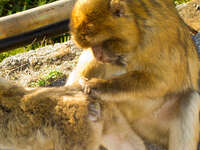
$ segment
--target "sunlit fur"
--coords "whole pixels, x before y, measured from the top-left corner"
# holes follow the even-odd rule
[[[101,102],[90,98],[82,92],[80,86],[62,87],[46,88],[26,89],[17,85],[0,78],[0,149],[29,150],[102,150],[102,144],[112,150],[129,150],[138,149],[138,147],[144,147],[143,142],[135,134],[124,117],[119,111],[114,103]]]
[[[78,0],[73,10],[70,26],[74,41],[83,49],[89,49],[85,52],[92,57],[85,61],[85,65],[78,63],[77,67],[70,76],[67,85],[79,82],[79,78],[89,78],[86,81],[81,83],[88,95],[108,101],[117,103],[118,108],[126,118],[132,128],[137,134],[150,141],[164,145],[170,150],[196,150],[198,141],[199,121],[199,99],[198,95],[193,97],[190,91],[198,91],[198,83],[199,63],[197,53],[189,30],[179,16],[176,10],[172,0]],[[72,79],[74,75],[77,77]]]
[[[44,88],[30,89],[28,90],[0,78],[0,149],[27,150],[98,150],[102,127],[102,122],[95,122],[88,119],[88,106],[87,97],[82,94],[81,92],[75,91],[66,87],[64,88]]]

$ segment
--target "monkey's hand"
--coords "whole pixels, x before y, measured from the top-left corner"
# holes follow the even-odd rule
[[[88,104],[88,108],[89,118],[91,121],[96,121],[100,120],[101,116],[101,107],[99,102],[95,102],[95,98],[96,99],[98,94],[95,95],[96,91],[91,88],[92,86],[91,84],[90,86],[87,78],[83,78],[83,77],[79,79],[79,83],[82,87],[84,93],[90,96],[93,100]]]
[[[81,84],[84,91],[88,95],[93,98],[97,98],[108,101],[121,101],[133,99],[142,99],[157,98],[162,97],[166,94],[169,87],[174,84],[165,82],[166,79],[154,74],[146,72],[133,71],[116,77],[109,80],[106,80],[94,78],[90,80],[84,79],[83,77],[80,81],[80,85]]]
[[[115,90],[114,87],[112,88],[111,89],[112,83],[113,80],[106,80],[95,78],[91,78],[93,79],[89,80],[86,78],[81,78],[79,81],[79,83],[82,87],[83,92],[93,99],[99,99],[109,101],[113,99],[109,98],[113,96],[116,94],[123,92],[124,91],[122,91],[115,86]],[[115,101],[117,100],[114,97]],[[118,93],[117,92],[118,90]]]
[[[79,80],[79,84],[83,87],[82,88],[85,94],[89,95],[91,98],[96,98],[94,99],[99,98],[100,98],[101,92],[103,92],[102,90],[103,86],[102,88],[100,83],[106,82],[106,80],[105,80],[94,78],[90,80],[86,79],[88,78],[83,78],[83,77]]]

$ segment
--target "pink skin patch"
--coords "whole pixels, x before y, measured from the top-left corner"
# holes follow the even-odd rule
[[[103,51],[101,45],[95,45],[97,46],[93,46],[92,49],[93,53],[97,60],[102,61],[103,59]]]
[[[127,64],[125,60],[125,57],[123,55],[119,55],[113,54],[108,52],[108,50],[105,50],[102,46],[101,44],[93,46],[91,48],[95,57],[98,61],[100,61],[104,63],[111,63],[117,65],[125,65]]]
[[[114,60],[112,58],[107,55],[109,54],[106,54],[106,53],[103,49],[101,45],[96,45],[92,47],[92,50],[94,55],[97,60],[105,63],[108,62],[109,63],[110,61],[110,63]]]

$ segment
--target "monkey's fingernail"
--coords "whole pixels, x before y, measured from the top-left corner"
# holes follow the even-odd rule
[[[89,88],[87,88],[87,93],[90,94],[91,93],[91,89]]]
[[[91,93],[91,89],[86,85],[84,88],[84,93],[86,94],[90,94]]]
[[[88,79],[83,77],[82,76],[79,80],[79,84],[83,86],[87,83],[85,82],[89,80]]]

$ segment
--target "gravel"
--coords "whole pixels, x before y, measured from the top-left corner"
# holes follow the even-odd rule
[[[80,49],[76,47],[74,43],[72,41],[68,41],[68,42],[60,44],[51,45],[24,53],[17,54],[17,55],[6,58],[3,62],[0,63],[0,76],[9,80],[10,80],[14,81],[23,86],[28,86],[30,82],[36,81],[37,80],[45,76],[50,72],[52,71],[56,71],[61,72],[67,76],[69,74],[76,64],[80,55],[81,51]],[[60,81],[62,81],[61,85],[63,85],[64,84],[62,80]],[[56,86],[59,83],[55,83]]]

